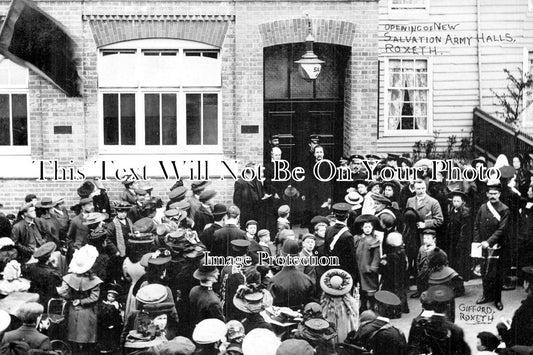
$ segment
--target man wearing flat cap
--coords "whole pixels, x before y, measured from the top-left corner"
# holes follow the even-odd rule
[[[194,224],[193,229],[199,234],[203,231],[206,225],[213,223],[213,217],[211,209],[211,202],[217,193],[215,190],[205,190],[200,193],[199,198],[200,206],[196,212],[194,219]]]
[[[120,195],[120,199],[125,202],[127,202],[132,205],[136,205],[137,203],[138,198],[136,193],[135,192],[135,188],[136,190],[139,186],[139,185],[138,181],[132,180],[130,180],[131,175],[130,175],[126,177],[126,179],[121,183],[124,185],[124,189],[121,193]]]
[[[337,203],[333,205],[333,211],[336,220],[335,224],[326,229],[325,242],[324,246],[326,255],[329,256],[336,256],[339,258],[340,268],[350,273],[355,280],[358,280],[357,265],[355,262],[355,250],[354,239],[347,226],[346,223],[352,205],[345,203]]]
[[[12,233],[12,238],[16,246],[22,254],[23,260],[28,260],[32,255],[36,249],[45,244],[47,240],[45,238],[41,233],[36,223],[36,213],[35,208],[31,203],[27,203],[20,208],[19,213],[23,218],[13,226]]]
[[[480,243],[483,250],[483,255],[486,259],[487,264],[482,274],[483,288],[483,296],[475,302],[479,304],[493,302],[498,310],[502,310],[503,306],[501,299],[501,295],[503,283],[503,272],[500,257],[504,255],[502,251],[505,247],[506,236],[510,219],[510,211],[508,207],[500,201],[501,191],[501,185],[497,182],[488,181],[487,186],[487,193],[488,201],[481,206],[476,216],[474,224],[473,241]]]

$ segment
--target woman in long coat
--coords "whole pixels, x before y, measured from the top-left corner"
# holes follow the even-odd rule
[[[69,302],[68,323],[68,330],[67,339],[73,343],[73,353],[80,354],[92,354],[93,349],[97,339],[97,304],[100,294],[100,285],[102,281],[90,271],[98,255],[96,248],[90,245],[85,245],[74,253],[73,258],[69,266],[69,273],[63,277],[63,284],[58,290],[59,295]]]
[[[361,310],[367,310],[367,300],[371,310],[374,305],[374,294],[379,290],[379,275],[380,251],[381,241],[377,237],[374,229],[378,222],[377,216],[369,215],[361,215],[356,219],[355,223],[362,226],[362,234],[355,236],[356,259],[359,272],[359,278],[361,294]]]

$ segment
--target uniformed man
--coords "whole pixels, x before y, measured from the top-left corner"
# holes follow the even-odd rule
[[[327,256],[337,256],[339,259],[340,268],[350,273],[355,280],[359,279],[357,276],[356,263],[354,262],[355,252],[354,239],[347,226],[346,223],[352,205],[345,203],[335,203],[332,208],[336,220],[335,224],[327,228],[325,238],[325,252]]]
[[[510,215],[509,208],[499,200],[501,193],[501,186],[499,182],[489,181],[487,184],[487,196],[489,201],[483,204],[480,208],[475,219],[473,241],[481,244],[486,262],[482,275],[483,287],[483,296],[475,303],[480,304],[494,302],[495,306],[498,310],[502,310],[501,294],[503,282],[503,275],[500,258],[502,254],[502,250],[505,246],[505,241]]]

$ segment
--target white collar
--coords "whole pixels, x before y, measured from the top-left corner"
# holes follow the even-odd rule
[[[384,321],[388,323],[390,322],[390,319],[385,317],[379,316],[378,315],[376,319]]]

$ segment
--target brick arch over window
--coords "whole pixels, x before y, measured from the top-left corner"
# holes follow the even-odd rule
[[[230,21],[234,20],[234,16],[224,15],[85,15],[84,20],[89,22],[96,45],[99,47],[123,41],[140,39],[157,38],[179,39],[200,42],[220,47],[222,46]]]
[[[259,25],[259,31],[263,42],[263,46],[267,47],[282,44],[304,42],[308,32],[308,20],[305,18],[293,19],[283,20],[266,23]],[[348,46],[352,47],[356,34],[356,26],[354,23],[338,20],[312,19],[312,30],[316,42],[327,43]]]

